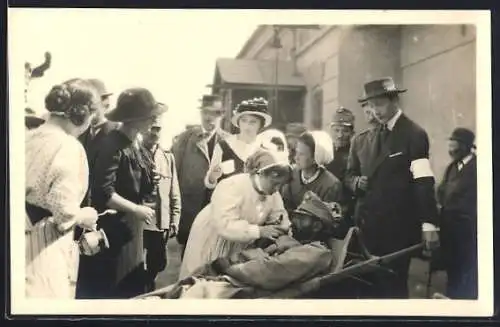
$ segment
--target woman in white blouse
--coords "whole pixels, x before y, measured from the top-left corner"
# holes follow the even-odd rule
[[[250,243],[261,238],[274,239],[289,231],[290,223],[282,199],[278,191],[282,186],[289,181],[291,170],[286,156],[279,152],[258,148],[248,159],[245,165],[246,172],[229,177],[218,184],[213,194],[211,203],[204,208],[195,219],[190,233],[181,267],[179,279],[183,279],[190,276],[196,269],[218,258],[232,255],[239,252]]]
[[[231,120],[233,125],[239,128],[239,133],[228,137],[222,140],[215,146],[211,161],[210,166],[205,178],[205,185],[209,190],[213,190],[220,181],[233,175],[244,172],[244,164],[248,157],[260,146],[257,137],[259,132],[270,125],[272,121],[272,117],[267,113],[268,105],[267,101],[262,98],[258,98],[250,100],[245,100],[238,105]]]
[[[92,208],[79,208],[87,190],[88,180],[87,158],[83,147],[76,137],[88,128],[92,116],[96,109],[100,99],[96,91],[87,81],[74,79],[53,87],[45,99],[45,104],[50,113],[48,120],[38,128],[27,132],[25,147],[26,158],[25,165],[25,175],[26,227],[25,231],[26,247],[26,296],[40,298],[74,298],[70,281],[77,274],[78,248],[73,239],[73,228],[77,225],[87,229],[94,229],[98,213]]]

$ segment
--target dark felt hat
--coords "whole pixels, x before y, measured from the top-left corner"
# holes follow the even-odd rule
[[[242,115],[249,114],[253,115],[258,116],[264,119],[264,124],[263,128],[270,126],[272,122],[272,117],[268,113],[268,102],[263,98],[252,98],[254,99],[245,100],[240,103],[236,108],[233,114],[231,121],[234,126],[238,127],[238,123],[239,119]]]
[[[121,93],[118,98],[116,107],[105,114],[106,118],[111,121],[118,122],[128,122],[138,120],[147,119],[152,117],[161,115],[169,109],[165,104],[157,102],[150,91],[144,88],[130,88]]]
[[[361,103],[373,98],[382,96],[402,93],[408,91],[405,89],[400,89],[396,86],[392,77],[387,77],[371,81],[364,84],[364,93],[362,98],[357,101]]]
[[[88,79],[88,80],[97,90],[102,99],[109,96],[113,94],[113,93],[108,91],[103,81],[100,80],[95,78],[91,78],[93,79]]]
[[[36,113],[33,109],[29,108],[25,108],[25,126],[29,128],[34,128],[38,127],[44,123],[45,119],[36,114]]]
[[[222,98],[218,95],[203,95],[202,99],[200,100],[202,105],[198,108],[200,109],[222,113],[224,111]]]
[[[355,117],[352,112],[348,109],[343,107],[339,107],[336,111],[333,116],[332,123],[331,121],[331,126],[338,125],[347,126],[352,127],[353,125],[354,127]]]
[[[467,146],[469,147],[473,147],[474,145],[475,135],[470,129],[460,127],[455,129],[452,133],[451,137],[448,139],[453,140],[462,143]]]

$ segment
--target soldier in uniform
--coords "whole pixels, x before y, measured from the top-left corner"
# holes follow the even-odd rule
[[[335,113],[330,125],[331,129],[331,134],[333,142],[334,158],[326,167],[328,171],[335,175],[340,180],[344,180],[345,173],[347,166],[347,161],[352,138],[354,134],[354,124],[355,118],[353,114],[350,110],[343,107],[340,107]]]
[[[429,160],[429,140],[425,130],[407,117],[399,107],[399,94],[406,91],[396,87],[391,77],[370,81],[364,85],[365,96],[359,102],[368,102],[380,124],[372,131],[352,144],[348,161],[347,180],[357,197],[354,219],[362,234],[367,248],[374,255],[380,256],[394,252],[418,243],[423,239],[427,252],[434,249],[439,245],[437,207],[434,195],[434,179]],[[408,298],[408,274],[411,257],[402,257],[388,264],[393,274],[373,277],[373,293],[365,295],[371,298]]]
[[[172,147],[172,152],[175,158],[176,166],[181,194],[181,217],[179,223],[179,229],[177,235],[177,240],[181,246],[185,246],[188,238],[192,223],[197,214],[208,204],[208,191],[204,183],[205,176],[209,168],[215,145],[222,139],[226,137],[228,133],[220,129],[220,119],[224,113],[221,97],[214,95],[205,95],[202,99],[202,104],[200,108],[201,120],[202,124],[193,128],[189,128],[178,136],[177,140]]]
[[[351,144],[351,140],[354,134],[354,124],[355,118],[353,114],[348,108],[341,107],[336,110],[330,125],[331,136],[333,141],[333,150],[334,156],[332,161],[324,167],[341,181],[344,181],[348,157]],[[344,215],[348,220],[352,212],[352,204],[353,195],[349,188],[344,186],[340,203],[344,210]]]

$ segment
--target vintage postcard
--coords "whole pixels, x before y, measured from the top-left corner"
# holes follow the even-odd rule
[[[493,312],[491,33],[489,11],[375,11],[60,9],[10,8],[8,12],[10,161],[10,295],[12,315],[138,315],[409,316],[491,316]]]

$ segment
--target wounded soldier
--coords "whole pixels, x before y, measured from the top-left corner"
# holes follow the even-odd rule
[[[292,226],[291,230],[293,237],[289,235],[283,235],[275,241],[264,239],[259,239],[241,252],[229,257],[219,258],[200,268],[192,275],[169,287],[144,295],[143,298],[159,297],[164,298],[232,298],[253,297],[283,289],[290,285],[300,283],[333,270],[338,264],[338,253],[332,251],[332,247],[344,223],[342,219],[340,206],[335,203],[323,203],[317,195],[310,191],[305,194],[302,202],[296,210],[292,212],[290,219]]]

